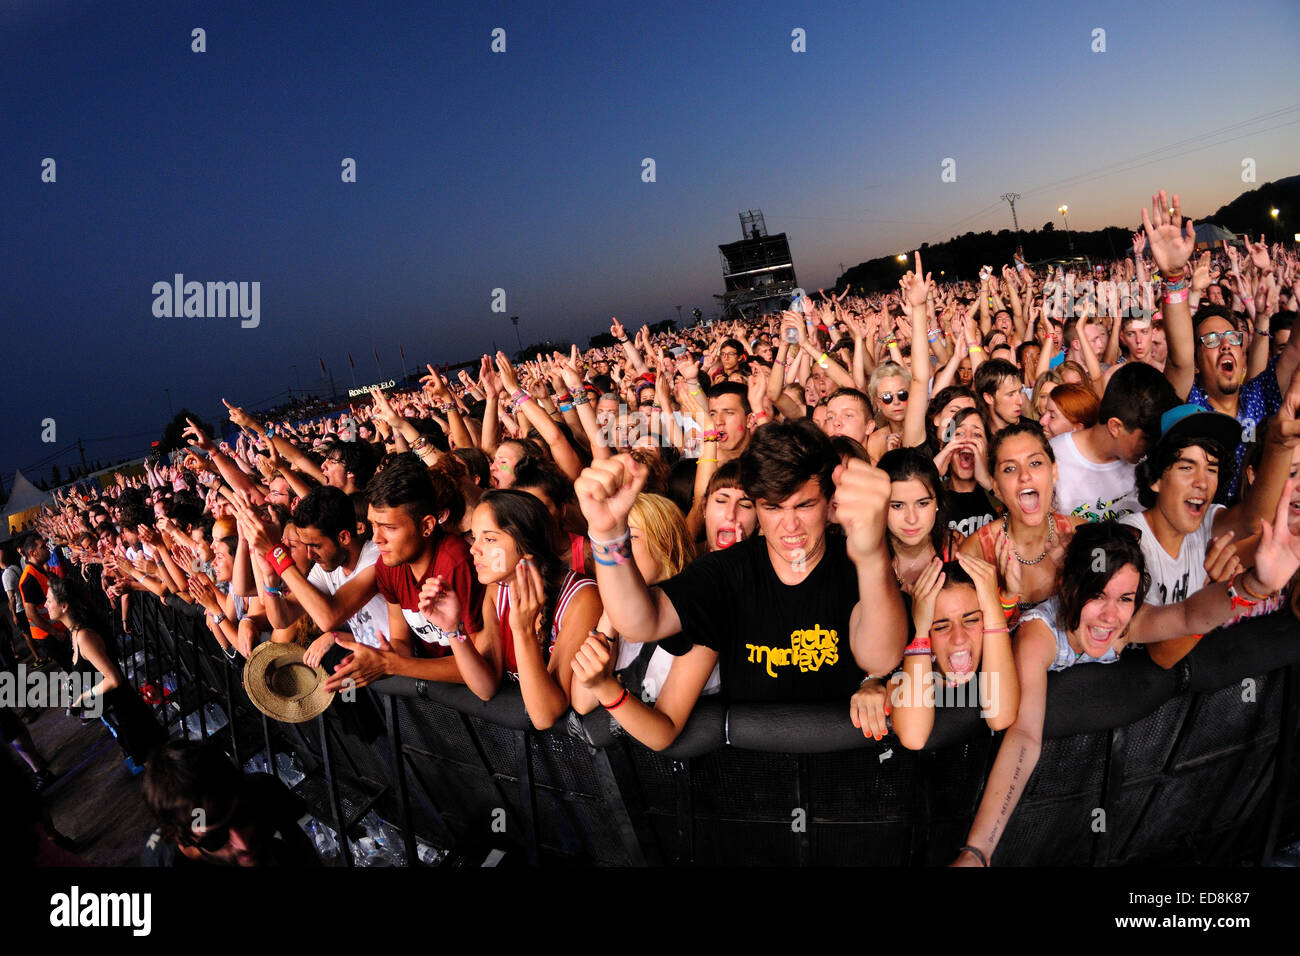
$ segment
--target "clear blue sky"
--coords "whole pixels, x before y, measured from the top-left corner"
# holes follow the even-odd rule
[[[892,3],[478,3],[455,9],[414,3],[157,4],[10,0],[0,10],[0,273],[7,375],[0,427],[0,473],[8,489],[12,473],[75,441],[147,433],[88,445],[91,459],[145,448],[167,419],[167,398],[218,418],[220,395],[252,404],[292,385],[320,388],[319,355],[346,386],[350,349],[362,384],[380,378],[370,349],[379,350],[385,378],[398,373],[398,344],[411,360],[455,361],[515,339],[506,317],[490,310],[492,289],[504,288],[525,340],[589,337],[616,315],[630,324],[675,317],[677,304],[710,312],[722,286],[716,244],[739,238],[738,210],[762,208],[770,231],[788,232],[802,285],[828,285],[845,265],[967,231],[1010,226],[1001,192],[1020,191],[1020,224],[1037,228],[1067,202],[1073,228],[1132,223],[1153,188],[1179,189],[1186,211],[1208,212],[1242,192],[1241,159],[1255,158],[1259,183],[1300,172],[1299,6],[1293,2],[1189,3],[1157,11],[1132,4]],[[260,281],[261,327],[245,331],[235,319],[154,318],[152,286],[180,272],[190,279]],[[58,445],[39,442],[43,418],[56,419]],[[356,158],[357,183],[340,182],[343,157]],[[205,28],[207,53],[190,52],[192,28]],[[43,158],[56,159],[57,183],[40,182]],[[494,27],[506,30],[506,53],[489,51]],[[641,182],[642,158],[655,159],[657,182]],[[956,183],[940,182],[943,159],[956,160]],[[793,29],[806,30],[807,53],[791,51]],[[1106,53],[1091,52],[1093,28],[1105,29]]]

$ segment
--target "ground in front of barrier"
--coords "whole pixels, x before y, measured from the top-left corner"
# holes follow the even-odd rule
[[[79,718],[66,716],[61,709],[47,709],[27,725],[39,751],[51,765],[54,779],[41,794],[56,828],[76,843],[75,854],[94,866],[137,866],[145,843],[156,826],[143,801],[140,777],[131,777],[122,751],[109,729],[99,719],[83,725]]]

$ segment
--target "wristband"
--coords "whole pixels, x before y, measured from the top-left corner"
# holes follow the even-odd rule
[[[1242,608],[1252,608],[1258,605],[1259,600],[1250,600],[1241,596],[1237,589],[1238,581],[1244,578],[1244,572],[1238,572],[1229,582],[1227,588],[1227,593],[1231,602],[1231,609],[1235,611]]]
[[[1188,287],[1188,281],[1185,277],[1181,277],[1177,280],[1172,282],[1166,282],[1164,288],[1166,294],[1183,290]]]
[[[559,403],[558,408],[561,413],[569,412],[573,410],[574,406],[572,402],[566,403]]]
[[[574,396],[571,405],[575,407],[588,404],[590,402],[590,398],[585,392]]]
[[[967,852],[974,856],[983,868],[989,868],[989,863],[987,857],[981,850],[973,846],[966,845],[959,848],[959,854]]]
[[[920,655],[922,654],[929,655],[931,652],[931,647],[929,634],[923,636],[919,635],[904,649],[904,656]]]
[[[983,634],[996,633],[1009,633],[1010,629],[1007,627],[1002,627],[998,628],[983,628]]]
[[[264,592],[271,595],[282,596],[284,592],[282,588],[278,587],[264,586],[263,587]]]
[[[555,395],[554,400],[558,403],[568,403],[572,398],[571,392],[565,391],[565,392]]]
[[[463,643],[467,640],[467,636],[463,629],[459,624],[452,631],[445,631],[430,622],[430,625],[441,642],[450,643],[453,639],[459,643]]]
[[[276,544],[269,549],[265,556],[267,561],[279,576],[283,576],[285,571],[294,564],[292,556],[282,544]]]
[[[981,352],[981,353],[985,351],[983,347],[978,345],[974,346],[970,346],[968,350],[970,353]]]
[[[824,369],[828,368],[828,356],[826,352],[823,352],[817,360],[816,364],[821,368]]]
[[[601,705],[608,711],[610,711],[617,708],[626,702],[626,701],[630,695],[627,689],[623,688],[622,693],[616,702],[610,705]]]
[[[629,530],[625,530],[620,537],[608,542],[600,541],[593,537],[589,537],[592,547],[593,559],[599,564],[606,566],[613,566],[629,563],[632,559],[632,554]]]
[[[427,439],[423,436],[422,436],[409,446],[412,451],[418,452],[427,445]]]
[[[1253,302],[1253,296],[1242,296],[1242,302]]]
[[[1242,587],[1246,594],[1258,601],[1266,600],[1271,595],[1263,595],[1257,594],[1246,585],[1244,572],[1240,575],[1241,579]]]
[[[1175,304],[1187,302],[1188,295],[1187,291],[1183,290],[1181,291],[1166,292],[1164,299],[1165,304]]]

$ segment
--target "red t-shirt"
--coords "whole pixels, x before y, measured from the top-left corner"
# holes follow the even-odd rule
[[[440,534],[435,546],[435,556],[423,578],[416,580],[409,564],[389,567],[380,560],[375,565],[377,591],[388,603],[400,606],[407,623],[416,638],[414,644],[416,656],[437,658],[451,653],[449,642],[438,638],[432,626],[418,610],[419,595],[424,581],[435,576],[441,576],[459,597],[461,608],[461,625],[468,635],[483,630],[482,615],[484,586],[479,583],[467,543],[458,535]]]

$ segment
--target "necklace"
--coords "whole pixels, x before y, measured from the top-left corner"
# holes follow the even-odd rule
[[[1053,516],[1049,516],[1049,524],[1048,539],[1042,553],[1035,559],[1027,560],[1020,555],[1008,530],[1008,515],[1004,514],[1001,522],[1003,533],[1006,534],[1011,544],[1014,555],[1022,566],[1034,566],[1040,563],[1045,559],[1055,540],[1055,522]]]
[[[903,564],[899,568],[899,556],[895,556],[894,560],[895,564],[894,572],[897,580],[901,586],[904,582],[905,577],[934,558],[934,554],[931,552],[908,564]]]

